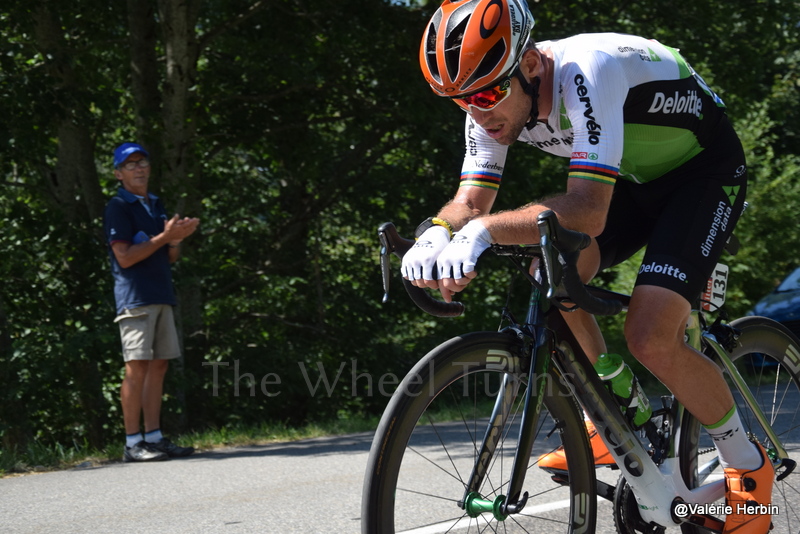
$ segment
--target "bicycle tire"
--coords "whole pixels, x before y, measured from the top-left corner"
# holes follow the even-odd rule
[[[415,366],[402,382],[388,404],[374,438],[368,461],[362,498],[362,534],[392,534],[402,532],[448,532],[458,523],[459,532],[535,532],[554,531],[554,520],[562,523],[565,532],[594,532],[597,504],[593,459],[580,408],[566,387],[550,371],[530,464],[543,453],[554,451],[563,441],[570,468],[568,477],[557,485],[542,470],[528,468],[524,490],[529,493],[529,501],[521,512],[499,522],[490,512],[471,519],[457,503],[463,499],[468,478],[489,419],[480,408],[492,404],[492,384],[498,384],[505,374],[521,381],[517,399],[523,399],[528,370],[521,341],[512,334],[489,332],[469,334],[455,338],[434,349]],[[518,435],[519,414],[509,418],[481,492],[483,498],[494,499],[501,494],[508,478]],[[534,489],[534,478],[543,483],[541,490]]]
[[[741,332],[735,348],[729,355],[747,382],[754,396],[793,460],[800,461],[800,341],[784,326],[770,319],[752,316],[732,321],[731,326]],[[708,461],[716,452],[713,444],[697,419],[687,413],[682,424],[681,439],[678,449],[683,477],[689,488],[698,486],[697,473],[699,463]],[[772,504],[777,506],[779,512],[772,517],[773,529],[769,534],[796,534],[800,529],[800,494],[797,487],[800,482],[800,472],[796,471],[785,479],[775,482]],[[730,384],[742,422],[747,433],[769,450],[771,443],[750,410],[746,406],[736,388]],[[702,534],[708,531],[693,525],[684,524],[681,531],[685,534]],[[719,466],[712,476],[721,476],[722,470]]]

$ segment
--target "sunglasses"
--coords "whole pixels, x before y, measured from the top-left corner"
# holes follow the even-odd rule
[[[142,168],[147,168],[150,164],[149,160],[145,159],[140,159],[142,160],[128,162],[121,165],[117,168],[128,170],[126,171],[134,171],[137,167]]]
[[[501,80],[498,84],[473,94],[461,97],[451,99],[464,110],[469,113],[471,106],[483,111],[489,111],[500,103],[511,94],[511,80],[512,74]]]

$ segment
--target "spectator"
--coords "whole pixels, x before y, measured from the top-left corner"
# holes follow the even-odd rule
[[[148,151],[136,143],[124,143],[114,150],[114,174],[121,186],[116,196],[109,201],[105,209],[104,224],[112,272],[115,283],[116,317],[115,322],[119,324],[126,375],[120,388],[126,439],[123,461],[154,461],[186,456],[194,452],[193,447],[179,447],[161,434],[160,417],[164,378],[168,367],[168,360],[180,357],[180,349],[172,308],[177,304],[172,282],[171,265],[179,258],[181,242],[195,231],[199,223],[197,218],[168,217],[160,199],[147,190],[151,170]],[[145,434],[140,433],[142,414]]]

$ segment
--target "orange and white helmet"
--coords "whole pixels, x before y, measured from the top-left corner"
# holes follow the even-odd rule
[[[456,97],[474,93],[492,85],[504,76],[508,76],[518,64],[534,24],[534,20],[525,0],[445,0],[431,19],[423,35],[420,51],[420,64],[424,76],[434,91],[441,96]]]

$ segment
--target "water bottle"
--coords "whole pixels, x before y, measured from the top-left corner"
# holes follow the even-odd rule
[[[634,413],[632,420],[634,427],[638,428],[650,419],[652,409],[648,399],[629,366],[625,363],[620,355],[614,354],[601,354],[594,367],[600,377],[605,383],[625,413],[630,410]],[[631,418],[630,412],[628,413],[629,421]]]

